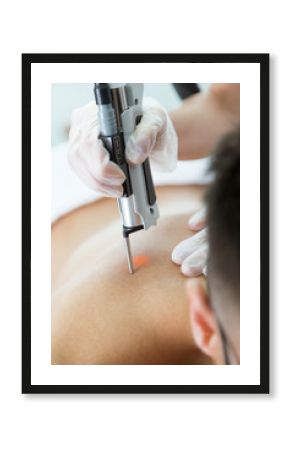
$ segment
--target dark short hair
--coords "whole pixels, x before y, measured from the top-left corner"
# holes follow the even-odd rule
[[[206,197],[208,213],[208,227],[209,249],[208,271],[209,283],[213,277],[222,282],[220,286],[225,286],[234,294],[233,297],[239,302],[240,262],[240,137],[239,130],[225,136],[219,143],[212,159],[211,169],[214,174],[214,180],[209,187]]]

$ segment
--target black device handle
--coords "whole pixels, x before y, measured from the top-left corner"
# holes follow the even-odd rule
[[[99,138],[101,139],[110,156],[110,160],[117,164],[125,174],[126,178],[123,184],[123,197],[127,197],[132,195],[132,188],[130,178],[129,170],[127,162],[125,158],[125,149],[123,135],[120,131],[116,130],[114,134],[108,136],[100,134]],[[112,105],[112,96],[111,91],[107,83],[94,83],[94,91],[96,103],[99,107],[106,107],[106,105]]]
[[[100,135],[100,139],[102,140],[105,147],[109,153],[111,161],[117,164],[125,174],[126,178],[123,184],[123,197],[129,197],[133,192],[130,177],[129,169],[128,164],[125,158],[125,151],[123,137],[121,133],[119,133],[112,136],[104,136]]]
[[[147,197],[149,205],[152,206],[155,204],[156,200],[156,195],[152,177],[150,164],[149,159],[150,158],[147,158],[142,165],[143,166],[145,182],[147,194]]]
[[[154,205],[156,201],[156,195],[154,186],[152,176],[149,158],[147,158],[142,164],[143,169],[147,195],[148,202],[150,206]],[[140,122],[142,118],[140,114],[136,119],[136,127]]]
[[[110,156],[110,160],[117,164],[125,174],[126,178],[123,184],[123,197],[127,197],[133,194],[133,192],[128,164],[125,157],[125,147],[123,133],[119,131],[115,134],[108,136],[100,135],[99,137],[102,141]],[[149,205],[152,206],[156,201],[156,195],[152,177],[149,159],[147,158],[142,164],[146,189],[147,197]],[[96,104],[100,106],[108,105],[112,105],[112,96],[108,83],[95,83],[94,93],[95,93]],[[142,117],[140,114],[136,119],[136,125],[141,122]]]

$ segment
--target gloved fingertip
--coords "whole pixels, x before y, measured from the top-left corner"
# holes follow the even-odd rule
[[[202,273],[200,269],[200,268],[188,265],[187,263],[183,263],[181,267],[181,271],[185,276],[190,277],[194,277],[198,276]]]
[[[188,224],[189,228],[194,231],[199,231],[203,228],[205,227],[206,218],[204,209],[198,211],[189,218]]]
[[[184,258],[182,256],[181,252],[175,249],[172,251],[171,258],[172,262],[174,262],[174,263],[179,265],[182,264]]]
[[[98,179],[106,185],[121,186],[124,182],[126,178],[125,174],[121,168],[111,161],[107,161],[107,162],[102,164],[102,166],[98,168],[95,172]]]
[[[192,272],[191,271],[188,267],[189,266],[185,266],[183,265],[182,264],[181,269],[182,274],[188,277],[192,276]]]
[[[196,220],[195,216],[189,219],[188,224],[189,228],[193,231],[200,231],[204,226],[204,220],[198,220],[198,217]]]
[[[133,148],[132,146],[128,146],[125,153],[127,161],[132,163],[135,164],[139,164],[143,163],[146,158],[146,157],[142,148],[137,146],[136,146]]]
[[[106,197],[110,197],[117,198],[122,196],[123,194],[123,187],[122,185],[118,186],[113,186],[110,184],[101,184],[97,182],[98,186],[98,191],[102,193],[102,195]]]
[[[110,184],[113,188],[121,186],[124,183],[125,179],[126,178],[112,177],[110,178],[104,178],[102,181],[109,185]]]
[[[196,221],[192,222],[190,221],[189,220],[188,225],[190,229],[190,230],[195,231],[196,231],[196,232],[201,230],[204,227],[199,223],[194,222]]]
[[[123,191],[109,190],[109,189],[105,191],[104,191],[103,195],[106,197],[114,198],[118,198],[122,196],[123,195]]]

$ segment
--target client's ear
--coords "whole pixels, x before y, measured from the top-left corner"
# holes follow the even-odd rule
[[[203,278],[199,277],[188,281],[187,286],[187,295],[189,300],[190,320],[193,336],[196,344],[200,349],[203,352],[212,358],[216,364],[223,364],[223,350],[219,330],[214,313],[210,305],[205,282]]]

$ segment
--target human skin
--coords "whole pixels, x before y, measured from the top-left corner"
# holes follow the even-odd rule
[[[180,107],[170,112],[170,117],[178,136],[178,159],[182,160],[186,160],[202,158],[209,155],[215,147],[215,145],[223,135],[231,131],[238,126],[240,119],[240,84],[236,83],[215,83],[211,84],[208,91],[195,94],[184,101]]]
[[[53,265],[52,290],[52,364],[209,364],[210,360],[198,350],[193,340],[190,327],[184,277],[170,259],[171,249],[181,240],[192,235],[187,226],[187,220],[192,212],[199,207],[202,190],[191,187],[159,188],[157,197],[162,215],[157,226],[131,236],[133,254],[147,256],[145,265],[140,267],[133,275],[129,275],[123,246],[120,221],[117,212],[117,204],[111,199],[104,199],[70,214],[56,224],[52,231],[52,261]]]

